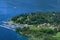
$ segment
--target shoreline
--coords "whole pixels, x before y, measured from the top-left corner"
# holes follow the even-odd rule
[[[0,25],[2,27],[15,31],[16,28],[22,28],[25,27],[21,24],[11,23],[9,20],[8,22],[2,21],[2,25]]]

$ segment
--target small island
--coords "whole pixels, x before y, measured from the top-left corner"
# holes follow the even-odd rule
[[[16,24],[23,25],[23,27],[21,26],[22,27],[18,27],[14,30],[19,34],[21,34],[27,37],[28,39],[29,40],[60,40],[60,12],[30,12],[32,13],[27,13],[21,14],[17,16],[10,18],[9,22],[13,24]]]

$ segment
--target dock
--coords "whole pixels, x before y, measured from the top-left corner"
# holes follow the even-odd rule
[[[3,20],[2,25],[0,25],[0,27],[2,27],[15,31],[16,28],[23,28],[25,26],[18,24],[11,24],[8,22],[4,22]]]

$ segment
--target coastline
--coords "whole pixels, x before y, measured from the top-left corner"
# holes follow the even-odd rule
[[[15,31],[15,27],[14,29],[15,25],[14,27],[13,24],[8,21],[7,22],[3,21],[2,24],[1,26],[0,24],[0,27],[5,28],[12,31],[16,32],[18,36],[20,37],[18,38],[23,38],[27,40],[27,37],[25,35],[19,34]]]

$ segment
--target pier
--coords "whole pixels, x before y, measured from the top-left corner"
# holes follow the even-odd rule
[[[0,25],[0,27],[2,27],[15,31],[16,28],[23,28],[25,26],[18,24],[11,24],[8,22],[4,22],[3,20],[2,25]]]

